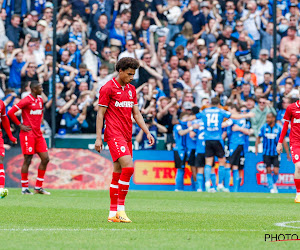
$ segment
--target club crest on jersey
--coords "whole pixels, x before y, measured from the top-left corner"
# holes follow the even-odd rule
[[[132,91],[130,90],[129,89],[128,93],[131,98],[132,98]]]
[[[42,110],[30,110],[30,115],[41,115],[42,114]]]
[[[124,153],[126,149],[125,148],[124,146],[120,146],[122,147],[120,148],[123,153]]]
[[[132,108],[134,104],[134,102],[130,101],[124,101],[120,102],[116,101],[115,103],[115,107],[123,107]]]

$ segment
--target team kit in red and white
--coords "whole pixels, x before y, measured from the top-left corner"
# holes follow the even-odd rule
[[[105,124],[104,141],[107,142],[113,161],[116,162],[121,157],[127,155],[132,155],[132,118],[131,120],[133,106],[137,104],[137,100],[135,87],[130,84],[126,84],[123,88],[114,77],[112,80],[108,82],[100,89],[98,106],[99,105],[107,108],[104,116]],[[125,199],[128,192],[130,179],[134,171],[134,167],[127,167],[122,169],[122,173],[113,172],[111,185],[110,186],[110,196],[111,202],[110,207],[110,211],[124,211]]]
[[[6,114],[6,108],[4,103],[1,99],[0,101],[0,122],[2,126],[6,132],[9,138],[12,142],[16,142],[16,138],[15,137],[14,138],[10,129],[10,123],[8,118]],[[3,164],[1,162],[0,167],[0,189],[3,189],[5,185],[5,173]],[[0,129],[0,156],[4,157],[5,155],[4,142],[3,138],[2,129]]]
[[[48,150],[46,142],[41,131],[41,125],[43,117],[43,102],[42,98],[38,95],[36,99],[30,94],[20,101],[20,102],[13,106],[11,110],[9,110],[8,114],[11,119],[16,125],[20,125],[21,123],[18,119],[15,114],[18,110],[22,109],[22,116],[23,124],[32,128],[28,132],[21,130],[19,135],[22,152],[25,155],[32,155],[36,153],[40,153],[47,152]],[[44,180],[44,176],[46,171],[38,169],[38,175],[35,188],[41,188]],[[21,173],[21,178],[22,188],[28,188],[28,173]]]

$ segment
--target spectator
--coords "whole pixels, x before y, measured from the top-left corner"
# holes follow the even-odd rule
[[[252,65],[251,72],[252,72],[256,75],[257,79],[257,83],[260,84],[263,82],[264,78],[264,74],[267,72],[272,74],[273,76],[273,64],[269,61],[267,60],[269,55],[269,51],[262,49],[259,54],[259,60],[256,60],[255,64]]]
[[[264,97],[260,97],[258,100],[258,106],[257,106],[251,110],[255,115],[255,116],[251,118],[251,127],[252,127],[254,131],[254,135],[257,137],[261,128],[266,121],[266,117],[268,113],[273,113],[276,117],[276,112],[274,108],[272,107],[270,102]]]
[[[73,104],[65,115],[66,125],[66,132],[74,134],[75,133],[82,133],[82,128],[87,128],[88,126],[88,124],[86,120],[86,113],[84,111],[81,113],[79,113],[79,110],[77,105]]]
[[[286,37],[283,37],[280,43],[280,55],[286,59],[287,60],[289,59],[290,55],[294,54],[299,55],[300,51],[300,36],[299,38],[296,34],[297,30],[295,26],[292,26],[288,28],[287,35]]]
[[[13,42],[15,47],[18,48],[20,47],[19,41],[21,30],[20,25],[21,19],[19,15],[15,14],[14,14],[11,19],[10,23],[7,27],[6,32],[6,34],[9,40]]]

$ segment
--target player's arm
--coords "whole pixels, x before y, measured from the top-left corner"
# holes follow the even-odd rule
[[[282,145],[288,129],[289,123],[289,121],[285,120],[282,131],[280,136],[279,141],[277,145],[277,153],[280,154],[282,153],[283,145]]]
[[[103,127],[104,115],[107,109],[107,107],[102,106],[98,106],[98,109],[96,123],[96,135],[95,150],[99,152],[100,153],[102,149],[103,145],[102,138],[102,133]]]
[[[249,113],[243,114],[231,114],[230,118],[235,119],[241,119],[245,118],[245,119],[254,117],[255,115],[254,113],[250,112]]]
[[[134,105],[133,107],[132,114],[133,112],[133,117],[138,125],[144,132],[147,136],[147,138],[149,141],[150,146],[154,145],[155,141],[154,137],[153,137],[149,131],[148,127],[147,127],[137,105]]]
[[[5,105],[3,109],[4,111],[4,115],[3,113],[1,118],[2,122],[2,126],[3,128],[6,132],[10,140],[11,141],[15,144],[17,143],[17,139],[13,136],[10,128],[10,123],[8,118],[5,112]]]
[[[260,143],[261,138],[259,135],[256,139],[255,146],[255,153],[257,156],[258,152],[258,146]]]
[[[287,154],[287,158],[289,162],[291,159],[289,148],[286,140],[284,138],[283,142],[283,146]]]
[[[230,119],[225,120],[227,121],[222,122],[221,127],[224,128],[231,126],[233,123],[234,122]]]
[[[246,128],[243,128],[235,124],[232,128],[232,131],[237,131],[241,132],[246,135],[250,135],[251,134],[251,130]]]
[[[15,114],[19,109],[21,109],[26,106],[26,100],[24,99],[22,99],[18,104],[13,106],[7,113],[10,118],[16,125],[20,127],[20,129],[26,132],[31,131],[31,127],[23,124],[19,121]]]

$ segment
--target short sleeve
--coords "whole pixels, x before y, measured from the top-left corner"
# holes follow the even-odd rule
[[[26,107],[29,103],[29,100],[26,96],[25,98],[20,101],[20,102],[15,105],[17,108],[18,109],[22,109]]]
[[[110,101],[111,95],[111,91],[109,87],[106,86],[108,85],[105,85],[101,87],[99,93],[99,99],[98,104],[99,106],[108,107]]]
[[[292,115],[291,106],[289,105],[286,110],[284,117],[283,116],[284,121],[290,122],[292,117]]]
[[[181,131],[182,130],[182,126],[178,124],[175,128],[177,131]]]
[[[5,105],[3,101],[1,101],[1,105],[0,103],[2,112],[1,115],[2,117],[6,116],[6,109]]]

